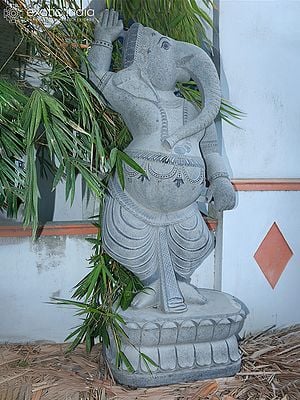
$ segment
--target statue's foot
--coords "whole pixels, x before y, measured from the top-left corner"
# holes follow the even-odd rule
[[[168,306],[169,312],[180,313],[186,311],[187,307],[185,303],[182,298],[175,298],[168,301]]]
[[[159,299],[158,292],[158,281],[155,281],[155,282],[147,287],[141,292],[136,295],[132,301],[131,306],[132,307],[138,309],[153,307],[157,307]]]
[[[202,305],[207,303],[207,299],[202,295],[198,292],[197,288],[185,282],[179,281],[179,286],[184,298],[185,302],[188,304],[197,304]]]
[[[147,287],[146,287],[144,291],[137,294],[131,303],[131,307],[137,309],[149,308],[154,307],[158,307],[160,302],[159,289],[159,281],[156,281]],[[168,301],[168,312],[178,313],[186,311],[187,307],[182,297],[174,297]]]

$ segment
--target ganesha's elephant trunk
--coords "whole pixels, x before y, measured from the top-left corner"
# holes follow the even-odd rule
[[[221,103],[221,93],[218,74],[212,61],[205,51],[196,46],[182,42],[176,42],[176,48],[179,58],[177,63],[177,67],[189,73],[190,77],[195,81],[199,89],[202,93],[202,101],[203,107],[201,112],[198,117],[188,123],[183,127],[165,140],[164,144],[172,148],[178,141],[185,138],[193,135],[203,130],[212,124],[219,111]]]

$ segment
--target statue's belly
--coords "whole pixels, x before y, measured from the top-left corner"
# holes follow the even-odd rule
[[[168,212],[178,210],[186,207],[193,203],[201,194],[203,190],[205,179],[204,161],[199,157],[193,157],[187,158],[174,155],[167,155],[162,153],[144,152],[139,150],[127,152],[145,171],[148,176],[144,176],[127,165],[124,165],[125,185],[126,192],[137,202],[143,207],[157,211]]]

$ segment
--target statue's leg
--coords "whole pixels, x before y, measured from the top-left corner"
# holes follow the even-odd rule
[[[126,209],[112,196],[108,195],[105,200],[102,219],[102,236],[103,246],[105,250],[109,255],[136,275],[143,283],[146,289],[135,297],[132,303],[132,306],[140,308],[156,306],[159,301],[158,261],[156,248],[157,238],[156,229],[145,222]]]
[[[104,205],[102,221],[102,233],[103,247],[112,257],[131,271],[143,281],[149,281],[156,275],[157,265],[155,246],[155,233],[153,228],[121,206],[119,202],[111,196],[107,196]]]
[[[123,207],[114,197],[107,196],[104,206],[102,224],[103,228],[102,235],[104,249],[115,259],[139,277],[146,289],[137,295],[132,302],[132,306],[137,308],[154,307],[158,307],[167,312],[183,312],[186,308],[176,278],[168,246],[168,228],[148,224]]]
[[[158,230],[157,244],[158,252],[159,267],[160,279],[160,301],[162,310],[166,312],[182,312],[186,310],[186,305],[182,294],[179,288],[172,261],[168,244],[167,227],[159,227]]]
[[[115,198],[107,196],[105,203],[102,223],[103,227],[102,235],[104,249],[115,259],[139,277],[148,289],[138,294],[132,302],[132,306],[137,308],[152,307],[158,307],[167,312],[183,312],[186,308],[184,301],[201,303],[206,302],[193,287],[188,284],[190,276],[213,249],[213,239],[200,213],[190,214],[180,222],[166,225],[148,223],[133,211],[124,206]]]
[[[200,213],[198,212],[193,215],[188,217],[182,222],[156,228],[157,235],[155,248],[157,249],[158,269],[157,274],[159,279],[150,284],[153,293],[157,293],[156,298],[153,294],[152,298],[159,302],[160,308],[166,312],[183,312],[187,308],[186,304],[206,304],[206,298],[200,294],[198,289],[190,284],[190,277],[195,270],[200,266],[203,261],[211,252],[214,246],[214,239]],[[141,308],[150,303],[143,294],[139,294],[133,302],[133,305]]]
[[[168,246],[167,231],[167,227],[155,227],[156,235],[156,245],[155,245],[157,252],[158,269],[155,275],[155,280],[151,282],[143,281],[147,288],[144,293],[139,293],[132,302],[132,307],[141,308],[152,306],[158,307],[165,312],[183,312],[187,308],[182,294],[179,288]]]
[[[197,289],[189,283],[192,274],[201,264],[204,260],[211,252],[214,246],[214,240],[213,235],[209,230],[200,212],[198,212],[182,222],[171,225],[168,228],[168,244],[173,264],[177,277],[180,289],[182,293],[186,303],[196,303],[201,304],[205,303],[206,299],[200,295]]]

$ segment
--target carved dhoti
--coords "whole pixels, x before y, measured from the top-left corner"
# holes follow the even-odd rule
[[[191,185],[198,185],[197,193],[185,192],[185,198],[172,199],[174,204],[190,204],[185,207],[167,212],[157,210],[153,205],[157,200],[158,192],[155,188],[158,178],[165,186],[165,197],[171,196],[169,185],[174,186],[175,190],[179,189],[176,183],[176,176],[172,181],[148,174],[148,179],[144,184],[149,187],[153,178],[152,198],[148,196],[150,208],[130,196],[127,189],[122,190],[116,176],[110,181],[110,192],[105,201],[103,216],[103,245],[107,252],[115,259],[131,271],[147,284],[159,278],[161,282],[161,292],[164,304],[163,308],[169,308],[173,298],[175,302],[179,297],[177,281],[178,276],[187,280],[213,249],[213,238],[200,212],[193,196],[198,197],[201,190],[201,182],[190,182]],[[138,179],[138,176],[133,176],[133,170],[126,174],[127,179]],[[142,190],[137,191],[135,186],[135,193],[139,193],[137,198],[142,199],[145,194]],[[144,166],[147,174],[149,170],[149,164]],[[188,173],[181,170],[182,177]],[[181,169],[176,165],[176,174]],[[199,170],[199,166],[188,166]],[[151,168],[156,168],[151,161]],[[183,185],[185,179],[180,178]],[[164,205],[165,199],[160,199]],[[141,179],[138,183],[143,186]],[[163,174],[161,168],[159,173]]]

